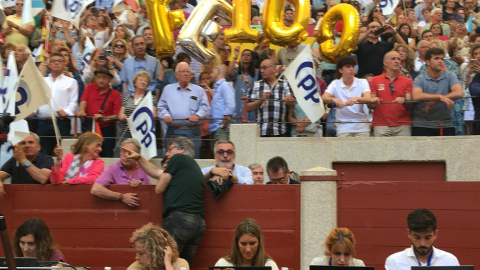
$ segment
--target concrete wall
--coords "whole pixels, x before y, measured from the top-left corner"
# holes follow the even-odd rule
[[[231,126],[231,139],[236,145],[237,158],[236,163],[243,165],[254,163],[265,165],[270,158],[276,156],[282,156],[288,162],[290,170],[298,172],[312,168],[319,167],[332,168],[332,162],[407,162],[444,161],[446,165],[446,177],[448,181],[480,181],[480,167],[476,164],[480,157],[480,136],[439,137],[403,137],[381,138],[372,137],[368,138],[333,138],[329,137],[307,138],[265,138],[259,137],[259,130],[256,124],[239,124]]]

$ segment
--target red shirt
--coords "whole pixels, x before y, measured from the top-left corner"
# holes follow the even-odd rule
[[[107,95],[108,91],[106,91],[100,95],[98,89],[98,85],[95,83],[89,83],[86,87],[82,95],[81,101],[87,101],[86,112],[87,116],[93,116],[94,114],[98,114],[101,107]],[[111,92],[104,106],[102,115],[105,116],[118,115],[122,104],[121,98],[119,92],[113,89],[109,89]],[[116,121],[99,121],[100,127],[114,126]]]
[[[370,85],[372,96],[375,94],[383,102],[393,102],[398,97],[405,97],[406,93],[411,93],[413,82],[412,80],[398,73],[397,78],[393,81],[394,93],[390,87],[390,79],[385,76],[385,71],[381,74],[372,78]],[[379,104],[374,109],[372,126],[392,126],[411,125],[411,115],[408,109],[407,109],[401,104],[391,104]]]

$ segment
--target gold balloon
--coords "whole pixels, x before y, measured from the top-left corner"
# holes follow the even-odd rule
[[[181,10],[177,11],[168,11],[168,3],[172,0],[147,0],[147,8],[156,48],[157,58],[168,56],[173,56],[175,52],[175,41],[173,35],[173,31],[181,27],[185,22],[185,18],[183,13]]]
[[[227,42],[253,43],[257,42],[259,31],[251,28],[250,24],[251,12],[251,0],[233,0],[233,5],[232,27],[224,30],[225,38]]]
[[[177,44],[179,44],[185,52],[203,64],[208,65],[215,57],[215,52],[211,49],[207,49],[201,42],[200,37],[211,40],[216,38],[220,32],[220,28],[217,23],[212,20],[215,16],[221,17],[231,23],[232,6],[223,0],[202,0],[197,5],[184,25],[178,37]]]
[[[283,22],[283,18],[285,6],[285,0],[266,0],[264,5],[263,20],[262,24],[264,33],[270,42],[279,46],[296,45],[304,41],[309,36],[307,31],[310,18],[310,11],[311,9],[309,0],[292,0],[288,2],[293,4],[295,8],[295,18],[292,26],[286,27]]]
[[[336,63],[341,57],[349,55],[356,47],[358,39],[360,22],[359,16],[357,11],[351,4],[339,4],[330,9],[323,17],[318,34],[317,40],[320,46],[320,52],[323,59],[331,63]],[[334,43],[333,28],[339,20],[343,20],[343,29],[341,38],[339,43],[335,47]]]

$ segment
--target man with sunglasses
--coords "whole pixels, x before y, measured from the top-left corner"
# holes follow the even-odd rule
[[[373,125],[374,136],[378,137],[383,136],[411,136],[411,116],[409,111],[413,104],[404,102],[411,100],[411,92],[413,81],[400,73],[400,54],[394,51],[391,51],[385,55],[383,63],[385,71],[380,75],[373,77],[370,83],[372,97],[378,97],[382,103],[377,105],[373,103],[371,107],[374,108],[372,127]]]
[[[229,180],[236,184],[254,184],[251,170],[247,167],[242,166],[235,163],[235,148],[234,143],[230,141],[225,139],[220,139],[215,144],[215,154],[216,165],[204,168],[202,170],[206,179],[213,179],[220,176],[212,174],[212,170],[215,168],[225,168],[230,171]]]
[[[29,44],[29,37],[33,32],[35,24],[33,18],[33,17],[28,18],[30,21],[23,25],[21,23],[22,17],[22,13],[24,2],[23,0],[17,0],[15,7],[14,5],[15,14],[7,16],[5,21],[3,25],[2,34],[5,39],[5,43],[11,43],[16,46],[22,45],[27,47]]]

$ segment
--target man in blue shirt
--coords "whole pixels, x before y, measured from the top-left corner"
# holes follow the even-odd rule
[[[235,110],[235,91],[231,84],[226,81],[226,69],[225,65],[215,66],[211,75],[213,81],[215,81],[214,92],[212,97],[209,130],[211,134],[211,147],[214,147],[215,140],[222,139],[228,139],[229,135],[229,125],[230,119]]]
[[[133,83],[133,79],[136,73],[141,71],[145,71],[151,76],[151,81],[146,91],[152,91],[152,95],[154,95],[157,99],[159,95],[159,91],[157,91],[156,87],[158,75],[161,67],[157,59],[147,54],[146,47],[147,46],[145,40],[143,36],[135,36],[132,41],[132,46],[135,53],[133,57],[126,59],[120,72],[120,77],[123,83],[122,93],[123,97],[127,96],[133,93],[135,90]]]
[[[218,175],[212,175],[211,172],[213,168],[225,168],[231,171],[229,178],[233,183],[238,184],[254,184],[251,170],[247,167],[242,166],[235,163],[235,148],[234,143],[230,141],[225,139],[220,139],[215,143],[214,154],[216,162],[215,166],[206,167],[202,169],[205,179],[209,179],[222,178]]]
[[[163,119],[168,126],[165,137],[166,141],[165,145],[168,145],[170,139],[183,136],[188,138],[193,141],[195,148],[195,158],[199,157],[201,143],[200,126],[200,118],[204,118],[210,116],[210,106],[204,90],[200,86],[189,83],[193,75],[187,62],[181,62],[176,66],[175,75],[178,81],[177,83],[166,85],[158,103],[158,108],[157,113],[159,118]]]

